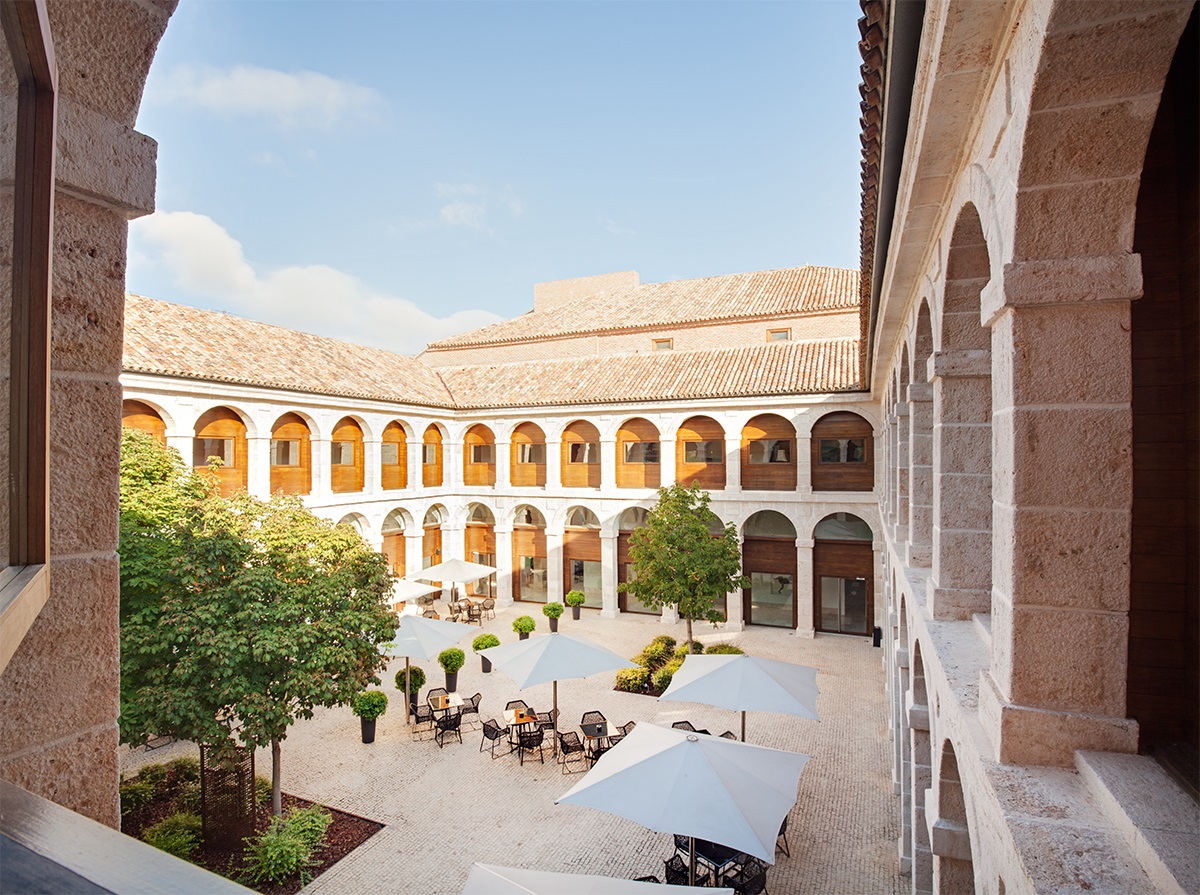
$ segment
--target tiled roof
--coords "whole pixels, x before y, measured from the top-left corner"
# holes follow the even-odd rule
[[[276,388],[337,396],[394,401],[434,407],[453,407],[450,394],[435,372],[415,358],[248,320],[224,313],[202,310],[134,295],[126,295],[123,369],[129,371]]]
[[[662,352],[438,368],[460,408],[579,405],[618,402],[764,396],[856,390],[860,389],[858,339],[848,338],[812,342],[788,341],[741,348],[697,351]]]
[[[428,351],[492,344],[511,343],[580,334],[827,311],[850,310],[859,307],[858,271],[838,268],[809,266],[641,285],[598,292],[579,301],[553,306],[430,344]]]

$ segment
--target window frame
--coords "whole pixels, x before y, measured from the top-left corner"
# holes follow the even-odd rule
[[[768,328],[766,331],[766,341],[769,342],[791,341],[791,327],[784,328]],[[781,338],[778,334],[782,334]]]
[[[684,463],[691,464],[706,464],[711,465],[724,463],[724,440],[706,439],[708,440],[698,440],[684,441]],[[704,459],[689,459],[688,454],[688,448],[694,445],[704,445]],[[711,445],[719,445],[716,451],[717,459],[709,459]]]
[[[398,466],[402,465],[400,461],[399,443],[395,442],[381,442],[380,459],[381,457],[381,466]],[[389,461],[388,458],[389,449],[395,455],[393,459]]]
[[[330,442],[331,448],[331,454],[330,458],[331,466],[346,467],[353,467],[356,465],[355,460],[355,442],[347,440],[334,440]],[[338,456],[345,457],[347,448],[349,448],[349,461],[343,459],[339,461]]]
[[[761,439],[751,439],[747,445],[747,459],[748,463],[756,465],[784,464],[791,463],[790,454],[790,438],[765,438]],[[765,452],[766,459],[755,459],[753,448],[754,444],[763,444],[767,445]],[[775,456],[781,443],[788,452],[788,456],[783,459],[776,459]]]
[[[673,350],[673,338],[652,338],[651,352],[668,351]]]
[[[569,444],[567,462],[573,464],[588,465],[600,463],[600,453],[599,442],[583,441],[572,441],[567,443]],[[585,448],[580,452],[584,454],[584,459],[575,459],[576,445]]]
[[[284,439],[272,438],[270,445],[270,466],[275,467],[286,468],[299,467],[303,465],[301,461],[301,446],[300,439]],[[286,444],[295,445],[295,462],[288,462],[282,463],[278,462],[278,450],[277,445]]]
[[[519,442],[517,445],[517,464],[545,464],[546,460],[546,446],[544,442]],[[541,459],[534,459],[534,455],[540,452]]]
[[[623,442],[623,462],[628,465],[655,465],[661,463],[661,443],[657,441],[649,441],[629,440]],[[641,459],[636,459],[631,456],[636,446],[641,446]],[[654,459],[647,459],[647,455],[654,453]]]
[[[496,452],[494,443],[487,442],[485,443],[470,444],[470,458],[469,462],[473,465],[491,465],[495,463]]]

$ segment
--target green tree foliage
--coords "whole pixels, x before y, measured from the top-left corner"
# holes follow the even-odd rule
[[[228,749],[272,745],[274,812],[281,813],[279,746],[292,722],[312,716],[315,707],[347,704],[368,685],[380,683],[377,674],[386,661],[378,648],[393,638],[397,622],[388,605],[392,579],[385,557],[369,549],[357,532],[316,517],[295,497],[279,495],[264,503],[243,493],[224,499],[201,476],[190,476],[176,455],[128,431],[123,441],[121,497],[122,622],[122,738],[133,744],[152,734],[167,734]]]
[[[658,490],[658,503],[648,513],[645,525],[632,533],[629,543],[630,558],[637,571],[636,579],[618,585],[620,589],[633,594],[644,604],[653,608],[674,607],[686,621],[688,647],[693,643],[692,624],[693,620],[705,620],[715,624],[725,620],[715,604],[727,594],[749,586],[749,580],[740,574],[740,553],[736,528],[732,525],[723,526],[709,506],[710,495],[694,485],[688,488],[677,484]]]

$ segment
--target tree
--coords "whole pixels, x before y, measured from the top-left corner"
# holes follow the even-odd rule
[[[168,734],[220,747],[272,747],[273,811],[281,814],[280,746],[292,722],[311,717],[316,707],[348,704],[367,685],[380,683],[377,673],[387,661],[378,648],[395,636],[396,619],[387,603],[392,581],[385,556],[368,548],[356,531],[316,517],[296,497],[278,496],[265,503],[244,493],[223,499],[212,490],[169,475],[155,478],[130,491],[130,512],[139,514],[141,505],[164,506],[163,535],[149,555],[140,555],[148,538],[136,537],[121,544],[122,560],[147,571],[131,581],[122,629],[122,737],[136,743],[151,734]],[[123,577],[122,602],[127,596]]]
[[[629,543],[630,558],[637,571],[636,579],[619,584],[619,590],[633,594],[645,605],[658,609],[672,605],[686,621],[689,653],[692,646],[692,621],[700,618],[715,624],[725,620],[725,614],[715,608],[716,602],[727,594],[749,586],[749,580],[740,573],[740,553],[736,528],[731,524],[725,526],[709,507],[710,495],[695,485],[687,488],[677,484],[658,490],[658,502],[648,513],[645,525],[632,533]]]

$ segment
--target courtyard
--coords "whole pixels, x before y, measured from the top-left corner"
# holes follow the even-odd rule
[[[381,687],[389,696],[388,712],[379,719],[375,743],[361,744],[359,722],[347,708],[319,710],[311,720],[295,724],[282,746],[283,791],[383,823],[385,828],[303,890],[324,895],[363,892],[459,893],[474,862],[629,878],[663,873],[662,861],[674,851],[670,836],[593,809],[553,803],[584,775],[562,775],[547,746],[544,763],[478,751],[482,736],[474,722],[464,729],[462,745],[452,739],[440,749],[428,733],[415,736],[405,724],[402,698],[392,680],[405,661],[392,658]],[[767,879],[771,893],[899,893],[902,884],[897,865],[898,812],[890,778],[881,653],[867,638],[825,635],[805,639],[788,630],[757,627],[720,636],[707,624],[695,625],[699,640],[736,643],[749,653],[818,668],[820,722],[776,714],[747,714],[747,742],[813,755],[800,778],[797,803],[788,817],[789,856],[780,851]],[[577,730],[583,712],[598,709],[615,725],[631,720],[668,725],[683,718],[714,733],[739,729],[739,713],[696,704],[669,702],[613,690],[611,673],[559,684],[560,730]],[[560,619],[560,631],[582,635],[629,657],[659,633],[683,639],[685,625],[664,626],[653,616],[626,614],[611,620],[585,610],[580,620]],[[505,702],[520,698],[541,712],[551,709],[550,684],[520,690],[500,671],[484,674],[467,637],[461,642],[468,659],[459,676],[458,691],[465,697],[481,691],[480,719],[502,719]],[[512,619],[530,613],[539,622],[535,637],[549,630],[537,604],[514,604],[479,628],[513,642]],[[144,764],[196,752],[195,745],[180,742],[158,750],[124,752],[121,767],[127,774]],[[419,662],[429,676],[428,688],[444,685],[437,662]],[[270,775],[269,749],[256,754],[256,773]]]

